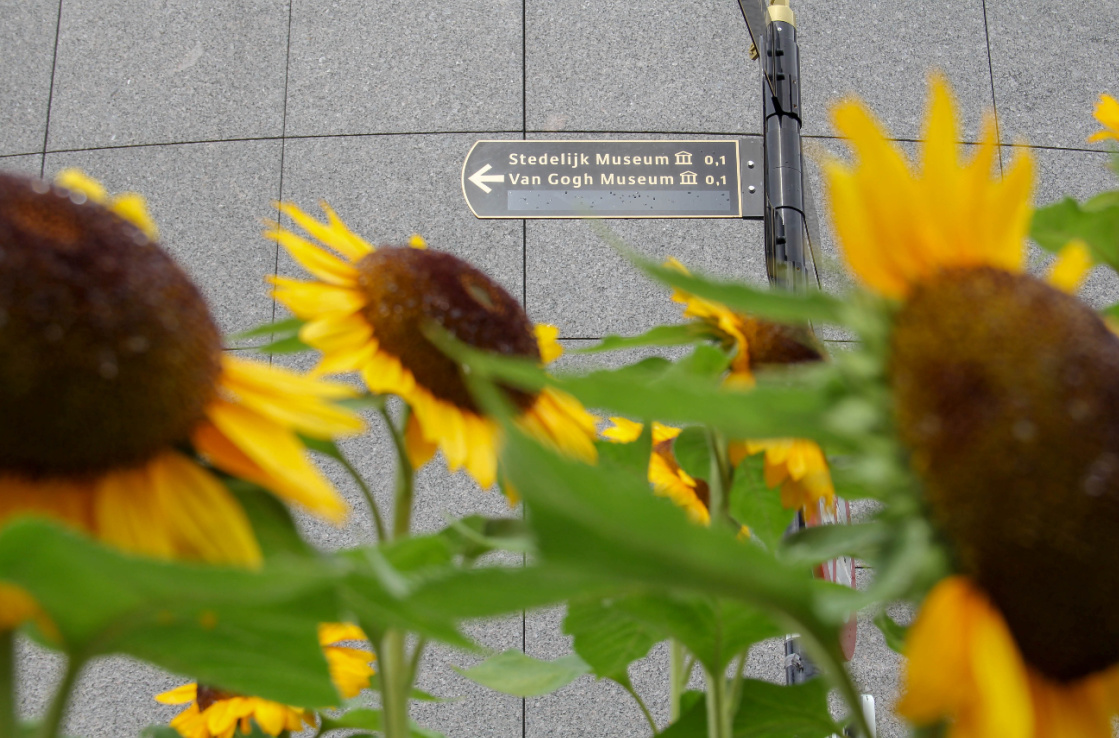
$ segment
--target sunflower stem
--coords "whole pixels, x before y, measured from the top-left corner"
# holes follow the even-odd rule
[[[627,692],[634,698],[641,710],[651,730],[651,735],[655,736],[658,733],[655,721],[646,704],[631,684],[628,683],[623,685]]]
[[[380,665],[385,738],[410,738],[409,710],[410,686],[406,684],[408,667],[405,651],[405,633],[398,629],[388,629],[383,637],[378,660]]]
[[[704,671],[707,683],[706,699],[707,713],[708,738],[732,738],[731,719],[727,690],[727,681],[724,674],[720,673],[713,674],[705,669]]]
[[[402,428],[406,428],[411,410],[406,405],[400,427],[395,423],[387,409],[381,409],[381,414],[390,432],[397,455],[397,469],[395,491],[393,535],[393,540],[405,538],[409,535],[414,494],[414,473],[405,442]]]
[[[688,676],[685,670],[685,662],[686,656],[684,646],[678,641],[673,638],[670,642],[670,722],[674,723],[680,718],[681,710],[681,700]]]
[[[84,665],[84,661],[71,654],[67,662],[66,670],[47,712],[39,726],[37,733],[37,738],[55,738],[63,721],[71,692]]]
[[[14,738],[16,734],[17,719],[16,710],[16,685],[15,640],[14,630],[6,629],[0,635],[0,738]]]
[[[732,483],[732,473],[727,452],[727,446],[720,432],[712,428],[706,428],[706,434],[710,457],[711,468],[708,483],[710,497],[709,502],[710,507],[709,512],[714,524],[730,523],[729,502],[729,493]]]
[[[387,531],[382,514],[371,490],[361,475],[352,465],[344,455],[339,455],[339,459],[345,469],[358,486],[371,512],[377,536],[378,542],[387,542]]]

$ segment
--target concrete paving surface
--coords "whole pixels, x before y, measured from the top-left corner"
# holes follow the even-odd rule
[[[463,202],[461,164],[473,142],[481,139],[756,138],[761,130],[760,81],[737,0],[0,0],[0,169],[48,176],[77,165],[115,190],[145,193],[170,251],[200,285],[224,331],[242,330],[284,314],[265,293],[266,274],[295,274],[295,266],[259,233],[277,198],[311,209],[323,198],[357,231],[375,243],[398,243],[414,233],[477,264],[524,302],[531,319],[557,324],[570,347],[613,333],[633,334],[679,315],[665,291],[636,275],[584,221],[476,220]],[[1004,163],[1022,146],[1032,146],[1039,165],[1038,203],[1113,186],[1103,145],[1086,145],[1098,93],[1119,93],[1119,6],[1112,0],[1058,3],[1054,0],[792,0],[799,27],[808,175],[825,228],[820,266],[825,289],[839,292],[849,285],[828,227],[817,163],[821,152],[845,152],[828,122],[828,104],[850,93],[862,96],[910,151],[921,137],[926,75],[932,68],[946,72],[958,96],[964,142],[975,142],[984,113],[996,113]],[[420,722],[453,738],[630,737],[648,734],[636,705],[617,687],[586,677],[551,695],[526,701],[485,691],[450,670],[475,658],[436,648],[419,685],[439,695],[466,699],[416,708]],[[695,269],[764,282],[761,222],[734,220],[611,220],[621,238],[649,257],[676,256]],[[147,724],[167,722],[178,710],[153,703],[151,696],[183,680],[120,657],[89,666],[69,713],[68,733],[87,738],[134,736]],[[445,514],[518,515],[501,498],[432,465],[420,474],[418,521],[426,530],[442,526]],[[555,658],[570,649],[555,608],[477,624],[471,632],[486,646]],[[878,700],[880,737],[904,736],[905,728],[889,711],[898,691],[898,660],[869,621],[861,623],[854,675]],[[55,658],[28,645],[22,649],[22,710],[41,712],[60,672]],[[667,720],[667,653],[658,647],[631,674],[659,722]],[[372,539],[361,521],[343,531],[305,520],[306,533],[328,549]],[[351,448],[362,469],[375,478],[391,467],[390,449],[376,435]],[[761,644],[750,659],[752,674],[781,679],[780,644]],[[1115,277],[1097,274],[1085,292],[1096,306],[1119,301]],[[850,335],[826,335],[840,349]],[[339,479],[356,508],[360,497]]]

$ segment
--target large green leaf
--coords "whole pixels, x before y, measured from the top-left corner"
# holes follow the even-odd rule
[[[733,734],[735,738],[821,738],[842,732],[830,715],[827,702],[828,686],[823,680],[817,679],[796,686],[782,686],[758,680],[746,679],[742,685],[739,707],[733,723]]]
[[[625,443],[602,440],[596,442],[600,465],[619,467],[637,475],[645,474],[650,462],[650,457],[652,449],[652,423],[645,423],[639,438],[632,442]]]
[[[721,304],[731,309],[757,316],[779,321],[818,321],[834,323],[843,322],[845,305],[842,301],[819,292],[811,292],[803,294],[754,287],[738,282],[718,280],[694,274],[685,274],[673,268],[631,255],[631,260],[644,272],[658,281],[686,292]]]
[[[835,612],[840,599],[849,597],[815,583],[808,568],[794,568],[775,560],[760,549],[737,540],[736,532],[722,527],[707,528],[690,522],[681,509],[650,493],[645,479],[618,469],[591,467],[560,457],[516,432],[510,434],[503,459],[506,471],[523,494],[530,512],[529,523],[537,533],[541,554],[547,560],[577,569],[587,575],[608,576],[626,582],[707,594],[739,600],[790,619],[826,639],[846,619]],[[827,610],[829,623],[820,617]]]
[[[595,598],[578,598],[569,602],[563,626],[564,633],[573,636],[573,646],[577,655],[590,666],[597,677],[611,679],[624,685],[629,685],[628,668],[629,664],[646,656],[651,648],[662,638],[659,633],[627,613],[614,601]]]
[[[748,527],[752,536],[764,544],[769,551],[776,551],[796,512],[783,506],[780,487],[771,488],[765,483],[764,468],[764,453],[747,456],[737,467],[730,493],[730,513],[737,522]]]
[[[320,733],[337,730],[361,729],[374,731],[380,734],[383,730],[383,715],[382,710],[369,708],[356,708],[337,716],[322,716],[322,723]],[[422,728],[413,721],[409,721],[412,738],[443,738],[442,734]],[[373,734],[365,733],[359,734],[348,734],[349,738],[373,738]]]
[[[233,347],[256,338],[271,336],[270,342],[264,345],[251,347],[255,351],[274,354],[295,353],[312,348],[303,342],[298,335],[305,321],[298,318],[290,318],[228,336],[226,340],[227,344]]]
[[[223,482],[247,514],[258,542],[266,559],[288,556],[313,556],[317,553],[302,538],[288,509],[275,495],[261,487],[250,482],[230,477],[223,477]]]
[[[47,613],[67,651],[79,659],[110,653],[124,653],[229,690],[298,705],[327,705],[337,701],[317,638],[317,623],[337,619],[338,609],[331,591],[337,576],[332,569],[309,560],[289,560],[284,567],[250,571],[156,561],[126,555],[41,520],[16,520],[0,532],[0,577],[26,589]]]
[[[612,335],[604,337],[598,345],[572,352],[578,354],[654,346],[668,346],[687,345],[713,339],[714,335],[708,327],[698,321],[683,324],[658,326],[638,336],[626,337]]]
[[[568,655],[552,661],[542,661],[529,656],[518,650],[509,650],[496,655],[469,669],[451,667],[467,678],[496,691],[521,697],[533,697],[554,692],[590,671],[590,667],[576,655]]]
[[[1101,197],[1082,205],[1069,197],[1034,212],[1030,236],[1047,250],[1056,253],[1072,240],[1083,240],[1090,248],[1096,260],[1109,264],[1114,268],[1119,268],[1119,203],[1105,193]]]
[[[746,678],[742,683],[738,708],[732,724],[732,735],[736,738],[826,738],[831,735],[842,735],[841,729],[830,716],[827,703],[827,685],[822,680],[816,679],[800,685],[784,686]],[[678,721],[659,734],[657,738],[707,738],[706,703],[699,699],[688,708]]]
[[[711,346],[699,346],[688,356],[675,363],[654,357],[621,368],[600,370],[581,376],[552,377],[530,362],[481,352],[433,330],[427,335],[443,350],[470,368],[471,388],[483,392],[485,379],[533,391],[550,385],[576,396],[585,406],[611,410],[617,414],[640,419],[654,418],[673,425],[706,425],[722,431],[728,438],[808,437],[843,445],[865,434],[867,422],[878,419],[869,403],[848,395],[845,378],[836,366],[824,365],[759,375],[758,387],[747,390],[724,387],[719,378],[729,359],[722,351]],[[499,415],[497,408],[487,406],[488,411]],[[796,383],[786,379],[796,376]]]
[[[737,602],[693,595],[649,594],[618,599],[617,607],[632,617],[653,626],[665,636],[670,636],[680,642],[712,673],[721,673],[734,658],[756,642],[781,635],[783,631],[768,617],[753,607]]]
[[[672,452],[674,457],[682,470],[694,478],[706,480],[711,477],[711,457],[708,439],[710,434],[703,428],[698,426],[691,426],[681,430],[679,435],[672,441]]]

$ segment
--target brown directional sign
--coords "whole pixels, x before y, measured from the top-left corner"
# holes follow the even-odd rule
[[[468,205],[477,218],[743,218],[742,159],[738,140],[580,141],[490,140],[476,142],[466,157],[462,171],[462,188]],[[758,171],[758,184],[747,187],[750,198],[758,200],[757,213],[761,210],[760,156],[746,162],[751,174]],[[749,208],[746,217],[752,217],[754,208]]]

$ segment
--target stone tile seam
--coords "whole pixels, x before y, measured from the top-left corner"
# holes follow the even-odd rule
[[[40,164],[40,178],[45,176],[46,155],[49,138],[50,117],[53,100],[53,90],[57,67],[58,50],[62,15],[62,0],[59,0],[54,41],[52,53],[52,62],[47,104],[43,134],[43,143],[41,149],[42,156]]]
[[[288,0],[287,35],[285,53],[284,98],[282,114],[280,156],[277,202],[283,202],[286,142],[286,131],[288,100],[288,92],[290,69],[292,19],[294,0]],[[274,249],[274,265],[273,274],[279,275],[280,245],[277,240]],[[277,299],[273,296],[271,300],[271,318],[274,323],[277,317]],[[282,223],[282,215],[277,208],[276,221]],[[273,364],[273,355],[269,354],[269,364]]]
[[[991,95],[992,107],[994,115],[994,120],[996,139],[1001,142],[1002,140],[998,111],[995,83],[994,79],[990,37],[986,0],[982,0],[985,46],[986,46]],[[998,151],[999,155],[999,159],[1000,173],[1004,171],[1004,166],[1001,145]]]
[[[473,130],[469,131],[436,131],[322,135],[304,136],[273,136],[218,139],[204,139],[185,141],[151,142],[110,146],[95,146],[0,154],[0,159],[28,156],[48,155],[170,146],[186,146],[207,144],[315,140],[321,139],[404,136],[483,135],[524,134],[523,131],[495,130]],[[1113,152],[1088,148],[1010,143],[1000,143],[998,148],[1023,148],[1032,150],[1092,154],[1109,157]],[[657,131],[569,131],[555,132],[530,130],[526,133],[560,133],[571,135],[604,134],[633,135],[662,135]],[[725,136],[745,138],[759,138],[758,134],[744,134],[676,131],[672,135],[687,136]],[[845,141],[839,136],[805,135],[805,139],[816,140]],[[894,143],[922,143],[923,139],[903,138],[889,138]],[[980,143],[973,141],[957,141],[959,145],[974,146]]]

